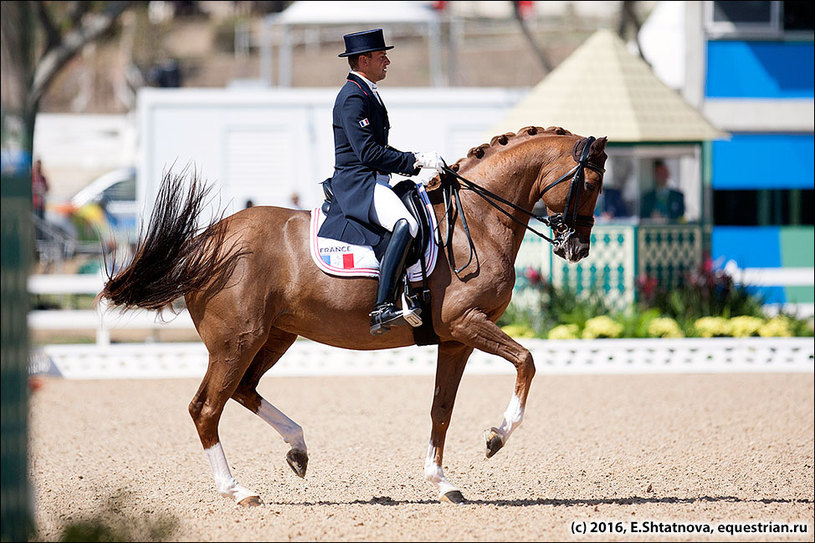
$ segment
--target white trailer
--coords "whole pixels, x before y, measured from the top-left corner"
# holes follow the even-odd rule
[[[332,175],[334,163],[332,121],[333,104],[338,88],[242,89],[148,89],[140,90],[138,100],[138,179],[137,196],[142,221],[148,220],[160,181],[166,171],[180,172],[184,167],[194,168],[200,177],[214,186],[214,205],[219,205],[228,215],[245,207],[249,199],[256,205],[292,206],[292,194],[298,193],[302,208],[318,207],[323,198],[320,182]],[[388,108],[391,124],[390,145],[405,151],[439,151],[449,164],[464,156],[468,149],[488,141],[494,134],[487,133],[519,100],[527,91],[523,89],[473,88],[383,88],[382,96]]]

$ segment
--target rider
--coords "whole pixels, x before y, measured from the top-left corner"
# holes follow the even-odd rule
[[[431,168],[441,173],[444,162],[437,152],[417,153],[403,152],[388,146],[389,121],[386,108],[378,94],[376,83],[384,79],[390,62],[385,51],[394,47],[386,45],[381,28],[344,35],[345,51],[338,57],[347,57],[351,70],[336,99],[333,110],[333,127],[335,146],[335,170],[330,184],[334,197],[319,235],[359,245],[371,245],[380,259],[380,275],[376,302],[371,314],[371,334],[378,335],[389,331],[390,326],[407,324],[406,317],[415,322],[421,322],[415,310],[396,308],[395,298],[407,254],[418,231],[418,224],[389,185],[390,173],[416,176],[421,168]]]

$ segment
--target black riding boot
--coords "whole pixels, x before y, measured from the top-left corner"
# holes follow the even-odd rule
[[[417,326],[421,324],[418,309],[399,309],[395,304],[395,299],[406,258],[413,241],[407,220],[401,218],[394,227],[391,237],[380,264],[380,274],[376,304],[370,315],[371,321],[370,333],[374,335],[379,335],[388,332],[393,325],[410,325]],[[405,320],[406,316],[411,322]]]

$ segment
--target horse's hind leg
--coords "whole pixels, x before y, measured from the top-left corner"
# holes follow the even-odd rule
[[[486,442],[486,455],[489,459],[502,448],[513,431],[521,424],[532,379],[536,371],[531,352],[516,342],[491,321],[482,312],[472,311],[457,323],[453,330],[453,335],[459,340],[482,351],[502,357],[512,363],[516,369],[516,380],[513,394],[505,411],[500,425],[486,430],[484,434]]]
[[[217,490],[221,495],[234,499],[239,505],[248,506],[261,504],[258,494],[239,485],[232,476],[219,438],[218,425],[225,405],[236,389],[257,348],[252,348],[238,342],[227,347],[236,355],[230,356],[211,352],[207,371],[195,396],[189,405],[189,412],[195,424],[203,447],[211,467]]]
[[[257,415],[274,428],[291,448],[285,458],[297,476],[304,477],[306,472],[308,461],[307,449],[302,428],[274,406],[257,393],[256,389],[260,379],[282,356],[298,336],[276,329],[272,329],[267,342],[256,355],[249,367],[232,397],[239,403]]]

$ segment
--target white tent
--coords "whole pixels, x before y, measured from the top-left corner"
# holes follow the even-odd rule
[[[280,13],[269,15],[264,22],[264,34],[261,45],[261,79],[271,85],[272,43],[273,32],[278,32],[279,38],[278,86],[287,87],[291,85],[292,30],[293,26],[324,26],[328,25],[341,26],[355,25],[368,28],[397,24],[414,24],[422,27],[429,40],[429,62],[432,86],[439,86],[442,82],[440,61],[441,55],[441,45],[440,22],[438,14],[428,3],[405,1],[340,1],[297,1]]]

